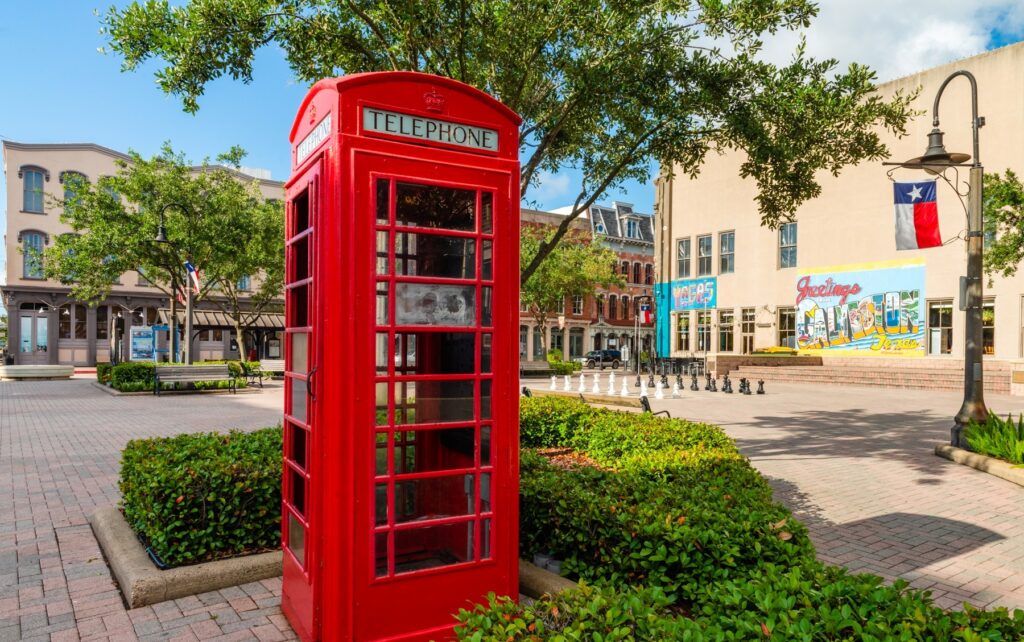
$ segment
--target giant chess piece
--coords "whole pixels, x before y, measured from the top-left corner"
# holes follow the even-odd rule
[[[690,390],[693,391],[699,391],[699,386],[696,373],[691,375],[691,379]]]
[[[642,380],[641,379],[640,396],[644,397],[648,396],[648,389],[647,382]]]
[[[608,395],[616,395],[615,378],[615,374],[613,370],[609,375],[607,391]]]
[[[745,384],[743,394],[748,395],[752,394],[752,392],[749,379],[744,379]]]
[[[556,390],[557,388],[557,377],[554,375],[551,376],[550,386],[549,390]]]
[[[579,376],[578,392],[582,394],[582,393],[586,392],[585,381],[585,375],[581,372]]]
[[[732,381],[726,373],[723,378],[723,383],[722,392],[731,394],[733,391],[732,385]]]
[[[678,378],[673,385],[671,392],[671,398],[676,399],[681,397],[681,389],[680,384]]]
[[[655,399],[659,400],[664,399],[663,387],[659,381],[655,385]]]
[[[711,376],[710,372],[709,372],[705,374],[705,385],[704,390],[706,391],[710,391],[711,389]]]
[[[710,392],[716,392],[718,391],[717,386],[717,378],[712,378],[710,384]]]
[[[655,377],[654,370],[652,369],[649,375],[648,381],[647,383],[648,387],[654,387],[655,385]]]
[[[566,391],[570,391],[571,389],[571,385],[570,376],[566,374],[565,376],[564,374],[563,390]]]
[[[759,380],[758,382],[758,386],[759,386],[756,392],[756,394],[761,395],[765,394],[764,385],[764,380]]]
[[[601,394],[600,381],[600,373],[595,373],[593,376],[593,384],[591,392],[594,394]]]
[[[628,383],[628,377],[623,377],[621,391],[621,397],[627,397],[630,395]]]

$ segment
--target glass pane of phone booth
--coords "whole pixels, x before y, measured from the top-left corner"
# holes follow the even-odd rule
[[[486,191],[413,183],[375,176],[376,277],[375,346],[376,382],[375,438],[373,495],[375,576],[379,578],[486,559],[491,549],[491,467],[490,438],[491,340],[490,293],[493,286],[491,265],[493,248],[492,194]]]

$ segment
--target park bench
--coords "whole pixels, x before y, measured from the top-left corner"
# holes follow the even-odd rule
[[[666,417],[671,418],[670,412],[666,410],[657,412],[653,412],[652,408],[650,404],[647,396],[641,396],[640,399],[642,411],[645,413],[649,413],[655,415],[664,414]]]
[[[264,372],[261,364],[256,367],[250,367],[246,361],[240,361],[239,363],[241,374],[249,385],[258,384],[262,389],[263,385]]]
[[[535,376],[546,376],[552,373],[550,364],[545,361],[520,361],[520,377]]]
[[[218,381],[227,380],[231,382],[231,388],[232,393],[236,392],[237,386],[235,378],[227,364],[220,364],[216,365],[164,366],[154,368],[154,394],[159,396],[163,383],[194,383],[206,381]]]
[[[283,359],[264,359],[260,361],[260,368],[262,371],[271,373],[274,375],[283,375],[285,371],[285,363]]]

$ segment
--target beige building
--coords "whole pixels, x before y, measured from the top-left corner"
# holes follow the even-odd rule
[[[936,185],[942,247],[902,251],[896,250],[894,200],[895,181],[924,181],[925,173],[886,167],[876,162],[845,168],[838,177],[821,173],[822,195],[800,207],[793,221],[774,231],[760,226],[754,182],[737,176],[742,156],[732,151],[723,155],[709,154],[698,178],[691,180],[683,176],[657,182],[656,256],[659,287],[659,352],[678,356],[738,354],[781,345],[848,363],[850,357],[891,357],[910,367],[909,358],[963,361],[965,313],[959,310],[959,278],[966,273],[966,205],[942,179]],[[923,154],[932,124],[932,102],[942,81],[955,70],[966,69],[977,77],[979,112],[988,122],[980,131],[980,157],[987,171],[1024,170],[1024,44],[1017,44],[882,84],[878,89],[884,96],[921,89],[914,107],[924,112],[910,124],[905,138],[886,137],[892,160],[906,160]],[[1024,358],[1024,274],[985,284],[983,318],[987,363]],[[972,152],[970,84],[962,76],[946,87],[939,110],[948,151]],[[946,174],[965,192],[967,170]]]
[[[117,327],[123,327],[123,354],[127,354],[130,327],[166,324],[167,297],[135,273],[125,273],[119,279],[110,297],[99,305],[91,307],[72,299],[68,287],[44,278],[41,267],[24,250],[43,251],[60,235],[71,231],[60,219],[60,209],[52,205],[52,198],[63,199],[65,178],[71,174],[79,174],[90,180],[116,174],[118,160],[129,160],[128,155],[94,144],[29,144],[3,141],[3,166],[7,189],[5,242],[6,250],[5,280],[0,289],[9,316],[8,359],[17,364],[70,364],[88,366],[111,360],[111,349],[118,350],[112,339]],[[210,304],[199,304],[195,334],[193,338],[193,353],[198,359],[238,358],[237,344],[221,313],[216,313]],[[269,199],[283,199],[283,183],[239,173],[241,180],[258,180],[262,194]],[[275,339],[276,326],[269,320],[260,337],[252,337],[262,355]],[[167,347],[165,336],[157,346]]]

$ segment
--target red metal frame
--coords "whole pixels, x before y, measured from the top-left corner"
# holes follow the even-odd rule
[[[285,455],[282,505],[284,562],[282,608],[303,640],[439,640],[451,637],[454,613],[492,592],[517,597],[518,591],[518,116],[485,94],[453,80],[409,72],[355,75],[316,83],[302,104],[291,132],[293,175],[287,186]],[[364,107],[498,131],[498,150],[475,149],[369,131],[361,123]],[[403,191],[403,208],[462,197],[473,222],[470,230],[413,225],[431,220],[397,221],[399,183],[413,186]],[[309,338],[305,372],[293,345],[303,333]],[[408,299],[398,307],[399,293],[424,293],[411,313]],[[446,312],[426,305],[443,295],[454,307]],[[307,229],[296,223],[304,201],[310,210]],[[302,555],[293,554],[297,534],[304,535]],[[318,137],[328,116],[332,127],[322,141]],[[440,278],[419,273],[439,264]],[[484,210],[489,211],[490,229],[483,229]],[[429,325],[441,317],[456,325]],[[471,304],[473,317],[458,315]]]

